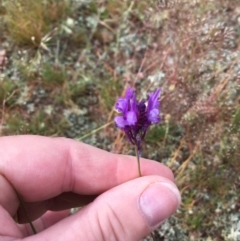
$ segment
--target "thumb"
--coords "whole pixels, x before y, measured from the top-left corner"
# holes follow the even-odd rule
[[[174,183],[167,179],[159,176],[147,176],[135,179],[109,190],[101,195],[90,204],[75,214],[60,222],[35,236],[32,236],[33,240],[57,240],[74,240],[103,241],[107,240],[118,241],[137,241],[146,236],[171,215],[176,211],[180,203],[180,195],[178,190]]]

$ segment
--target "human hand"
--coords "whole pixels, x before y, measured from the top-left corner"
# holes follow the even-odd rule
[[[0,240],[5,241],[22,239],[35,241],[46,240],[70,241],[81,240],[96,241],[112,240],[137,241],[147,235],[163,221],[175,212],[180,202],[180,195],[173,181],[174,179],[171,171],[165,166],[157,162],[141,159],[141,166],[143,177],[137,179],[137,169],[135,157],[113,154],[66,138],[52,138],[37,136],[12,136],[0,138],[0,185],[1,189],[0,202]],[[20,194],[25,203],[28,214],[36,229],[37,234],[33,235],[22,208],[15,190]],[[87,205],[73,215],[69,216],[69,208]],[[21,224],[17,224],[13,218],[16,213]]]

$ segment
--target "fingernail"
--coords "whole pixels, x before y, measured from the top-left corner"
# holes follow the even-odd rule
[[[154,227],[158,225],[173,214],[176,210],[180,204],[181,200],[180,194],[177,188],[172,184],[165,182],[157,182],[152,184],[146,189],[144,191],[140,197],[139,202],[140,209],[142,214],[144,218],[147,222],[150,227]]]

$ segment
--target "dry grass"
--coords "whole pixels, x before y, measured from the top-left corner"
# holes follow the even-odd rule
[[[55,0],[49,1],[36,1],[32,0],[26,1],[22,0],[18,1],[14,1],[10,0],[5,2],[6,15],[6,19],[7,28],[9,36],[16,44],[26,46],[36,47],[40,47],[44,43],[45,37],[49,32],[53,30],[54,23],[61,21],[62,18],[66,16],[69,8],[69,3],[66,1],[59,1]]]

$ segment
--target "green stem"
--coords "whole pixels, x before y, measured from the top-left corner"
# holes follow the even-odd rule
[[[93,134],[94,134],[110,125],[115,122],[113,121],[110,122],[94,130],[89,133],[88,133],[85,135],[81,137],[76,139],[78,141],[80,141]]]
[[[135,151],[137,159],[138,169],[138,173],[140,178],[142,176],[141,172],[140,161],[140,157],[138,147],[139,146],[135,145]]]
[[[36,230],[30,219],[30,217],[28,215],[26,207],[22,198],[16,189],[15,190],[19,199],[20,203],[23,208],[25,214],[29,224],[30,224],[32,230],[34,234],[37,234]]]

